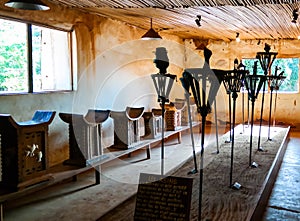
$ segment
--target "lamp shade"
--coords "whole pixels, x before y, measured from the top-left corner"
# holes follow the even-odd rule
[[[198,111],[201,115],[203,114],[205,115],[211,112],[211,105],[214,101],[222,81],[220,76],[221,76],[218,70],[213,69],[197,68],[190,68],[185,70],[182,77],[187,79],[189,83],[189,84],[185,87],[190,86],[198,109]]]
[[[170,92],[174,82],[176,75],[166,74],[155,74],[151,75],[158,97],[158,101],[160,102],[163,100],[169,102],[169,98]]]
[[[257,59],[259,59],[260,63],[261,66],[264,71],[264,74],[267,75],[268,75],[272,65],[273,61],[275,60],[278,53],[276,52],[270,52],[270,46],[267,44],[265,44],[265,49],[264,47],[265,52],[258,52],[256,56]]]
[[[225,88],[227,92],[239,92],[240,90],[245,77],[248,72],[247,70],[241,70],[235,69],[237,70],[226,71],[224,76],[223,79],[223,83]]]
[[[152,28],[150,28],[142,37],[143,40],[158,40],[163,38]]]
[[[267,79],[267,76],[263,75],[257,75],[257,60],[254,64],[254,68],[253,75],[249,75],[245,76],[245,81],[244,81],[246,88],[248,92],[249,99],[253,102],[255,101],[258,95],[260,90],[262,87],[264,83]]]
[[[189,74],[188,72],[184,72],[183,75],[184,76],[180,78],[181,83],[183,87],[184,88],[186,93],[189,93],[190,89],[190,82],[188,78],[188,74]]]
[[[17,9],[28,10],[46,10],[51,9],[48,6],[39,0],[11,0],[6,3],[5,2],[5,6]]]
[[[269,81],[269,86],[271,90],[276,89],[274,90],[279,90],[279,88],[283,82],[286,77],[287,76],[283,76],[284,72],[283,70],[278,76],[277,73],[280,68],[279,69],[277,65],[275,69],[275,74],[270,76]]]
[[[151,17],[150,24],[150,28],[141,38],[144,40],[158,40],[163,38],[152,28],[152,19]]]

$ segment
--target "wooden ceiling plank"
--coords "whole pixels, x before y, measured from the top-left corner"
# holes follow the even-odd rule
[[[54,4],[68,5],[71,8],[77,8],[91,13],[121,21],[133,26],[145,29],[149,28],[149,18],[153,18],[154,28],[162,30],[166,33],[180,33],[181,36],[189,36],[213,38],[226,39],[233,39],[236,31],[240,33],[241,39],[250,38],[248,39],[291,38],[295,38],[299,33],[299,25],[291,23],[292,15],[293,10],[300,7],[300,1],[294,0],[287,0],[290,4],[276,4],[284,2],[284,0],[181,0],[91,0],[53,0]],[[202,15],[201,28],[196,25],[195,20],[197,15]]]
[[[280,12],[284,11],[284,5],[274,5],[270,6],[273,10],[272,16],[273,14],[273,19],[275,20],[277,25],[277,26],[273,28],[277,30],[278,36],[280,36],[281,39],[283,37],[279,31],[281,30],[286,34],[291,37],[293,36],[292,29],[293,29],[291,25],[292,24],[291,20],[290,20],[283,14]],[[273,23],[274,22],[270,23],[273,24]]]
[[[254,38],[259,38],[261,37],[257,37],[260,35],[260,31],[258,31],[263,28],[260,24],[258,24],[256,23],[256,19],[253,19],[253,16],[255,16],[252,11],[251,8],[247,7],[243,8],[242,7],[241,14],[242,12],[242,17],[244,17],[243,21],[243,25],[244,29],[243,31],[247,32],[251,36]],[[258,27],[256,26],[259,25],[259,30],[254,27]],[[244,37],[242,36],[241,36],[242,38]]]
[[[150,6],[147,1],[141,0],[135,1],[137,0],[131,0],[134,2],[139,2],[138,6],[139,4],[139,7],[147,7],[145,8],[149,7],[150,7]]]
[[[69,1],[57,1],[63,3],[65,5],[67,5],[73,7],[81,7],[81,6],[80,2],[72,0],[67,0]]]
[[[85,6],[88,7],[106,7],[106,4],[100,3],[103,1],[93,0],[89,0],[89,4],[90,2],[89,6]],[[94,4],[91,4],[92,3]]]
[[[171,1],[175,4],[173,5],[176,5],[177,8],[183,8],[188,6],[188,2],[184,1],[177,0],[173,0]]]
[[[123,8],[146,8],[151,6],[145,1],[139,0],[138,0],[125,0],[121,3],[123,3]]]
[[[276,10],[272,12],[270,7],[269,10],[263,10],[259,7],[255,7],[257,6],[254,7],[258,9],[257,10],[256,12],[260,11],[261,14],[267,14],[267,18],[263,21],[265,24],[266,28],[265,32],[271,35],[275,38],[281,37],[283,36],[278,35],[279,25],[276,21],[276,19],[274,19],[274,15],[276,15],[277,10]],[[279,31],[282,33],[286,31],[284,30]],[[277,36],[278,37],[275,37],[273,36]]]

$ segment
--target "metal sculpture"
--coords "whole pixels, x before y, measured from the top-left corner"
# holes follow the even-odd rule
[[[244,108],[245,104],[244,98],[245,96],[245,87],[244,80],[246,79],[242,78],[240,84],[241,82],[241,89],[239,89],[243,92],[242,95],[242,132],[240,133],[244,133],[245,123],[245,119],[244,112],[245,106]],[[237,67],[236,69],[241,70],[245,70],[246,67],[242,62],[241,60],[240,63]],[[249,72],[248,70],[247,73],[244,74],[249,74]],[[248,108],[248,112],[249,112],[249,106]],[[249,118],[249,114],[248,113],[248,118]]]
[[[268,140],[270,141],[272,140],[270,136],[271,119],[272,109],[272,102],[273,92],[276,87],[278,87],[278,82],[282,82],[281,79],[283,76],[284,71],[282,71],[278,76],[277,74],[278,70],[280,70],[281,69],[277,66],[276,66],[274,75],[271,75],[268,80],[268,83],[270,91],[270,108],[269,112],[268,127]]]
[[[204,158],[203,160],[204,152],[204,144],[205,132],[206,118],[209,113],[211,113],[211,106],[214,101],[219,88],[222,81],[219,70],[214,70],[210,69],[209,64],[209,60],[212,54],[212,53],[209,49],[205,47],[204,50],[205,63],[203,68],[186,69],[183,74],[183,78],[184,78],[188,81],[192,91],[197,107],[197,112],[201,115],[202,119],[201,132],[201,140],[200,163],[200,170],[199,177],[200,175],[199,190],[199,219],[201,219],[202,192],[203,180],[203,174]]]
[[[197,163],[195,147],[195,145],[193,133],[192,119],[191,115],[190,104],[190,92],[189,94],[190,88],[190,83],[187,77],[181,77],[180,80],[184,89],[185,89],[185,97],[187,102],[188,114],[189,123],[191,139],[192,143],[193,158],[194,162],[194,169],[193,169],[187,173],[189,174],[194,174],[198,172]]]
[[[276,52],[270,52],[270,45],[266,44],[265,45],[264,50],[266,51],[264,52],[258,52],[256,56],[256,57],[260,62],[261,67],[263,70],[265,76],[270,75],[271,69],[272,64],[276,57],[278,53]],[[263,151],[263,149],[260,145],[261,137],[261,130],[263,114],[264,104],[265,86],[265,82],[267,81],[264,81],[263,84],[262,88],[263,88],[262,94],[262,98],[261,109],[259,133],[258,140],[258,151]]]
[[[257,62],[259,61],[255,61],[253,69],[253,75],[248,74],[250,75],[245,76],[245,85],[248,92],[248,98],[251,102],[252,104],[251,121],[250,140],[249,166],[251,166],[252,158],[252,147],[253,131],[253,127],[254,109],[255,101],[257,98],[258,94],[264,83],[266,79],[266,76],[264,75],[257,75]]]
[[[223,80],[224,88],[225,86],[226,91],[230,91],[232,95],[233,102],[232,113],[232,122],[230,130],[231,136],[231,154],[230,173],[230,182],[229,180],[230,185],[228,186],[232,187],[233,185],[232,181],[233,169],[233,164],[234,144],[234,136],[235,120],[236,100],[240,91],[242,84],[243,79],[244,81],[245,75],[249,72],[245,70],[241,70],[235,69],[231,71],[226,71]]]
[[[275,97],[274,108],[274,112],[273,116],[274,114],[273,121],[273,127],[275,127],[275,118],[276,114],[277,98],[277,94],[279,93],[277,93],[281,85],[286,77],[287,76],[283,76],[283,72],[282,71],[279,75],[279,79],[277,80],[276,85],[274,88],[275,92],[276,90]]]
[[[229,129],[230,127],[229,134],[229,139],[225,140],[225,143],[230,143],[232,139],[231,128],[231,106],[232,108],[231,101],[231,97],[230,99],[231,92],[227,90],[226,89],[227,96],[228,94],[228,98],[229,114]]]
[[[214,116],[216,128],[215,127],[216,132],[215,130],[216,140],[216,145],[217,149],[215,153],[218,154],[219,154],[219,137],[218,126],[217,109],[217,103],[215,99],[214,104]],[[206,46],[203,45],[205,44],[201,44],[198,48],[197,46],[197,50],[204,50],[204,53],[206,53],[205,58],[205,62],[204,67],[210,67],[209,61],[210,59],[211,54],[210,54],[211,52],[207,50]]]
[[[162,128],[161,149],[161,173],[163,176],[164,172],[164,133],[165,129],[164,126],[165,104],[169,102],[169,97],[174,80],[176,76],[177,75],[167,74],[167,69],[169,65],[169,61],[166,48],[162,47],[158,47],[157,49],[156,47],[156,59],[154,59],[154,62],[159,70],[159,73],[151,75],[154,84],[158,97],[158,101],[160,104],[162,108]]]
[[[218,125],[217,110],[217,103],[215,99],[214,104],[214,115],[216,128],[214,129],[216,129],[215,133],[216,137],[216,145],[217,149],[216,154],[219,154],[219,138]]]

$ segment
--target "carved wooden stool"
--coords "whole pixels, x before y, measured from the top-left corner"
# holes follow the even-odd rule
[[[181,110],[181,125],[183,126],[187,126],[189,125],[189,121],[188,108],[187,104],[185,102],[185,104]],[[197,107],[195,103],[193,98],[190,98],[190,107],[192,122],[198,122],[199,120],[197,109]],[[175,105],[183,101],[180,99],[175,99]],[[186,102],[185,99],[183,100]]]
[[[101,124],[107,120],[109,116],[110,112],[109,110],[88,110],[87,114],[84,116],[80,114],[59,113],[60,118],[65,122],[69,124],[69,159],[64,162],[66,164],[81,166],[85,166],[92,165],[102,159],[103,149],[101,139]]]
[[[162,117],[161,110],[159,111],[157,111],[154,109],[153,108],[151,112],[144,112],[143,116],[145,124],[145,136],[142,138],[147,139],[153,139],[158,137],[161,136],[162,124]]]
[[[140,119],[142,116],[144,112],[144,107],[127,107],[125,111],[111,111],[111,116],[114,120],[114,147],[122,149],[127,149],[133,146],[139,142],[142,132],[139,130],[141,130]]]
[[[19,184],[42,175],[45,174],[48,167],[48,127],[54,118],[56,111],[49,111],[37,110],[34,114],[31,120],[23,122],[16,122],[10,114],[0,114],[1,155],[1,165],[2,169],[1,174],[1,184],[5,187],[11,188],[15,190],[19,189]]]

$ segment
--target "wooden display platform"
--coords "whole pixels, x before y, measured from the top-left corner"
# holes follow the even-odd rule
[[[214,151],[215,149],[215,144],[206,147],[205,154],[205,160],[202,207],[202,218],[198,219],[199,199],[199,173],[187,175],[187,171],[194,167],[194,163],[192,159],[188,161],[177,170],[167,175],[178,177],[186,177],[193,178],[192,204],[190,221],[205,220],[220,220],[243,221],[254,221],[261,220],[280,167],[289,139],[289,135],[290,127],[283,127],[279,137],[273,137],[273,141],[264,141],[268,137],[263,137],[264,144],[266,148],[265,152],[255,152],[256,142],[254,142],[253,159],[259,164],[258,168],[252,168],[248,167],[249,141],[248,133],[240,134],[240,130],[236,130],[234,172],[234,181],[238,181],[242,186],[240,190],[236,190],[228,186],[229,177],[230,155],[231,143],[225,143],[229,136],[228,132],[220,138],[220,153],[216,155]],[[103,221],[113,221],[120,217],[125,217],[123,221],[132,221],[136,204],[136,197],[132,197],[96,220]],[[257,136],[254,136],[254,140],[257,141]]]
[[[247,220],[254,221],[259,220],[262,218],[270,196],[280,168],[287,146],[289,140],[289,136],[290,128],[289,126],[285,135],[278,150],[270,168],[267,175],[264,180],[263,183],[262,187],[259,192],[258,196],[256,197],[256,201],[257,203],[255,208],[252,208],[252,210],[249,214],[247,218]]]
[[[150,159],[151,155],[151,148],[158,145],[162,138],[157,138],[155,139],[149,139],[141,140],[140,142],[126,150],[121,150],[113,146],[106,148],[103,155],[94,159],[89,161],[90,165],[85,167],[74,166],[70,165],[61,164],[51,167],[47,170],[45,174],[27,181],[23,182],[18,185],[19,190],[14,192],[8,189],[4,188],[0,188],[0,208],[1,212],[0,216],[0,220],[3,220],[2,207],[3,203],[12,200],[22,197],[65,180],[72,178],[74,180],[76,180],[78,175],[85,172],[89,170],[95,170],[95,185],[100,184],[100,166],[103,164],[123,156],[128,155],[131,153],[140,149],[146,149],[147,153],[147,159]],[[190,130],[188,126],[184,126],[175,131],[165,131],[165,139],[175,136],[177,136],[178,142],[181,143],[181,132]],[[199,125],[199,123],[193,123],[193,127]]]
[[[214,147],[206,149],[206,153],[204,167],[202,201],[202,209],[201,220],[219,220],[222,216],[221,220],[242,221],[254,221],[261,220],[263,214],[274,185],[289,139],[289,135],[290,127],[276,127],[277,132],[272,131],[272,141],[267,140],[267,126],[262,127],[262,141],[261,145],[265,148],[262,152],[257,150],[258,126],[254,126],[252,157],[251,163],[255,161],[258,165],[257,169],[249,166],[249,136],[250,128],[246,128],[245,133],[239,134],[242,130],[239,124],[235,129],[235,141],[233,171],[233,182],[237,182],[241,184],[241,188],[237,190],[229,187],[230,158],[231,148],[231,143],[224,143],[229,136],[227,132],[220,140],[220,153],[217,155],[207,150],[213,150]],[[199,178],[199,174],[193,177],[194,179],[192,209],[192,215],[190,220],[198,220]],[[175,173],[174,176],[183,175],[180,173]]]
[[[115,159],[129,154],[137,150],[142,149],[146,149],[147,155],[147,159],[150,159],[151,155],[151,148],[158,145],[161,141],[161,137],[157,137],[159,138],[149,139],[143,139],[135,144],[131,146],[127,149],[120,149],[116,146],[112,146],[107,148],[104,150],[104,155],[100,156],[102,159],[95,158],[94,160],[90,160],[89,162],[91,166],[95,166],[96,165],[105,163]],[[181,143],[181,133],[189,130],[189,126],[181,126],[181,127],[174,131],[165,131],[164,135],[164,139],[167,139],[173,136],[176,136],[178,140],[178,143]],[[199,125],[199,123],[194,121],[193,126],[194,127],[195,127]]]

